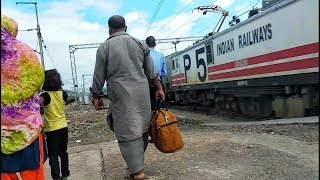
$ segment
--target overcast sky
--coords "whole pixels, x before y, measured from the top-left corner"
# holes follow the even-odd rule
[[[257,8],[262,6],[260,0],[167,0],[54,0],[37,0],[39,22],[43,39],[47,49],[44,49],[44,56],[46,69],[56,68],[61,74],[64,84],[65,89],[73,90],[70,60],[69,45],[95,43],[101,43],[109,37],[107,25],[107,21],[110,16],[116,14],[124,16],[126,20],[129,34],[143,40],[149,35],[153,35],[156,39],[182,37],[199,36],[203,36],[212,31],[221,16],[220,14],[210,13],[203,15],[196,10],[192,11],[195,7],[212,4],[217,5],[230,12],[222,28],[223,29],[228,28],[228,23],[233,15],[238,15],[250,9],[257,4]],[[17,5],[14,0],[1,0],[1,13],[17,20],[19,30],[36,29],[36,18],[34,5],[27,4]],[[75,51],[79,88],[82,91],[82,74],[92,74],[94,69],[96,49],[83,49]],[[36,31],[19,31],[17,38],[22,41],[28,44],[31,48],[39,50]],[[155,49],[160,51],[167,55],[174,53],[174,45],[170,44],[158,44]],[[194,42],[182,42],[176,45],[178,50],[182,50]],[[86,89],[90,86],[92,77],[85,76]],[[239,18],[246,19],[247,13]],[[28,2],[28,0],[20,0],[20,2]],[[152,24],[149,22],[154,19]],[[157,7],[159,7],[156,14]]]

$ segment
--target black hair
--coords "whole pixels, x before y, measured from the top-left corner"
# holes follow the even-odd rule
[[[117,30],[118,29],[124,28],[126,27],[126,23],[124,18],[122,16],[118,15],[114,15],[110,17],[108,21],[108,25],[112,28]]]
[[[155,46],[155,38],[152,36],[150,36],[146,38],[146,43],[149,47],[154,46]]]
[[[58,72],[56,69],[51,69],[49,70],[45,70],[45,81],[42,89],[46,91],[57,91],[61,89],[63,85],[60,74]]]

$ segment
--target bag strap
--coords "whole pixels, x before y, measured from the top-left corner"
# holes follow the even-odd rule
[[[167,106],[166,102],[162,100],[159,98],[157,98],[155,102],[155,110],[160,110],[160,108],[165,108],[167,110],[168,109]]]

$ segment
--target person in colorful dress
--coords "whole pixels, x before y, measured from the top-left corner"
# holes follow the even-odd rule
[[[18,26],[14,19],[2,15],[1,18],[1,180],[17,180],[19,176],[24,180],[44,180],[44,162],[46,158],[45,142],[43,138],[42,130],[43,122],[40,113],[40,99],[39,92],[44,81],[44,71],[33,49],[24,43],[16,39],[18,31]]]

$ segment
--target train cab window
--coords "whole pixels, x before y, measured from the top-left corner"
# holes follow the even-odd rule
[[[211,43],[207,44],[206,44],[205,48],[206,47],[207,64],[214,64],[214,59],[213,48],[213,44]]]
[[[175,62],[176,61],[172,60],[172,70],[175,70]]]
[[[179,69],[179,66],[178,59],[175,60],[176,64],[176,69]]]

